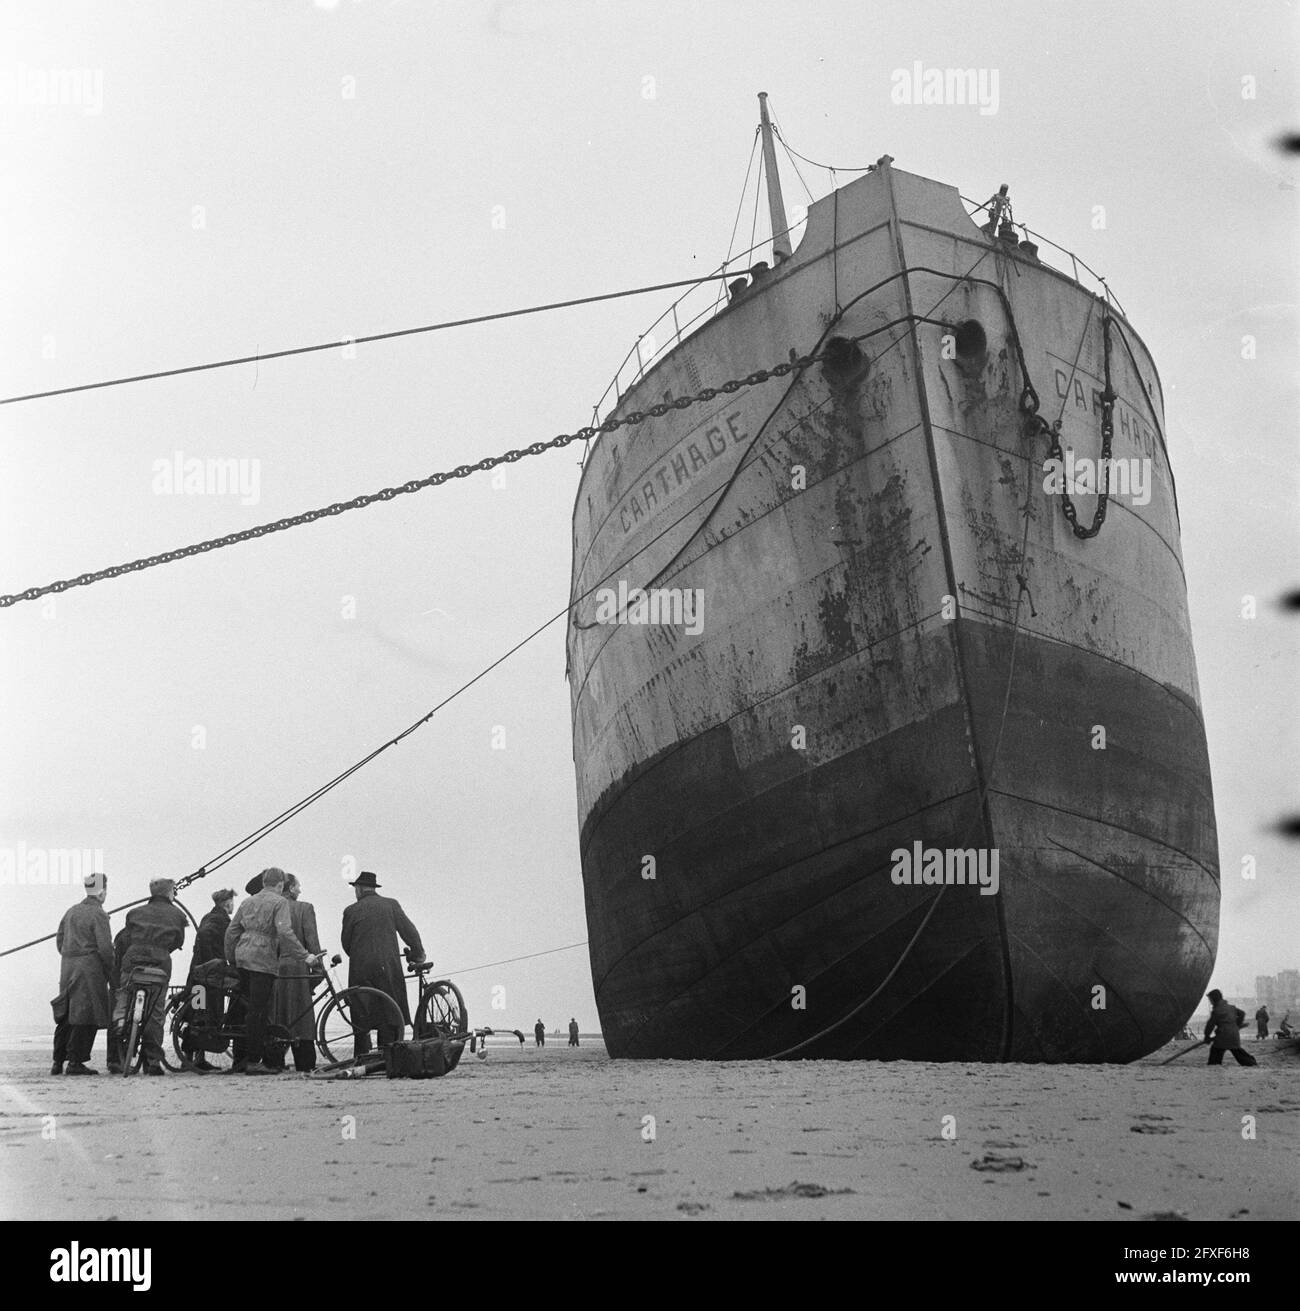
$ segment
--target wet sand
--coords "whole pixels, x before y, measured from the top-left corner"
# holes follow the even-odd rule
[[[405,1081],[171,1075],[164,1079],[50,1078],[45,1051],[0,1052],[0,1219],[455,1218],[480,1219],[1097,1219],[1154,1218],[1292,1220],[1300,1217],[1300,1055],[1278,1043],[1251,1043],[1261,1068],[1206,1069],[1204,1050],[1161,1068],[1178,1043],[1132,1066],[1012,1066],[914,1063],[612,1062],[600,1047],[495,1048],[441,1080]]]

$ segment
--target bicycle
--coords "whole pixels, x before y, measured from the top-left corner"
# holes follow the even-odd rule
[[[146,1025],[168,980],[168,972],[155,967],[137,965],[128,972],[126,987],[128,991],[122,1048],[122,1076],[127,1077],[139,1071],[144,1065],[143,1037]],[[166,1026],[166,1011],[163,1020],[164,1033]]]
[[[167,1068],[205,1073],[228,1071],[242,1053],[247,1036],[244,999],[239,989],[238,972],[224,961],[214,961],[198,968],[186,989],[169,1003],[168,1025],[175,1061],[165,1057]],[[404,1031],[404,1021],[396,1002],[381,990],[365,987],[338,988],[331,970],[343,961],[337,953],[327,961],[323,953],[318,959],[322,973],[283,977],[314,978],[311,1002],[288,1026],[267,1024],[266,1041],[270,1050],[286,1051],[292,1042],[290,1028],[321,1005],[314,1023],[315,1043],[328,1068],[352,1063],[369,1052],[369,1030],[380,1025]]]
[[[459,988],[449,979],[426,980],[424,976],[434,969],[433,962],[413,962],[408,949],[405,953],[409,967],[406,977],[418,980],[419,990],[413,1034],[418,1039],[441,1037],[448,1040],[448,1070],[454,1069],[460,1058],[462,1049],[461,1040],[473,1037],[469,1029],[467,1008]]]

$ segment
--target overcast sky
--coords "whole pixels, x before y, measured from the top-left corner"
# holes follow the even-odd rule
[[[28,2],[3,9],[3,211],[0,395],[20,393],[689,277],[725,256],[757,119],[755,92],[766,90],[790,145],[811,158],[850,168],[881,156],[983,200],[1007,180],[1020,218],[1106,275],[1161,370],[1216,799],[1224,885],[1218,986],[1240,993],[1260,974],[1298,965],[1296,853],[1269,826],[1298,808],[1296,656],[1300,622],[1275,604],[1300,578],[1297,544],[1296,165],[1269,142],[1297,125],[1294,5],[783,3],[309,3],[118,6]],[[102,848],[112,905],[144,894],[149,877],[188,873],[400,730],[567,603],[576,449],[514,464],[496,488],[488,474],[191,560],[0,611],[0,848]],[[430,473],[581,426],[632,341],[670,301],[665,294],[438,334],[0,408],[2,593],[168,549]],[[297,872],[333,946],[351,869],[372,869],[412,915],[435,962],[458,973],[475,1021],[597,1025],[585,948],[467,974],[471,967],[585,940],[562,624],[557,624],[414,735],[185,899],[200,914],[218,884],[238,886],[267,864]],[[891,73],[915,64],[997,71],[997,108],[891,104]],[[59,963],[51,945],[0,960],[0,1029],[46,1026]],[[155,465],[183,458],[256,460],[257,486],[244,495],[161,494]],[[3,886],[3,947],[54,929],[73,889]],[[34,73],[89,69],[78,103],[40,104]],[[817,197],[831,189],[826,171],[800,166]],[[787,167],[790,207],[809,198]]]

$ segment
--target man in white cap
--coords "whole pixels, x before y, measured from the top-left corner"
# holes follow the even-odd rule
[[[114,964],[108,917],[102,906],[106,896],[106,877],[98,872],[83,879],[85,898],[64,913],[56,934],[56,944],[62,958],[59,991],[54,1003],[55,1027],[52,1075],[63,1075],[66,1061],[66,1075],[93,1075],[99,1072],[87,1066],[97,1030],[110,1026],[109,980]]]

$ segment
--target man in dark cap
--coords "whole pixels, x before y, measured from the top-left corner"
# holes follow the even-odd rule
[[[54,1003],[56,1024],[51,1075],[63,1075],[65,1061],[68,1075],[93,1075],[99,1072],[87,1066],[97,1029],[110,1027],[109,981],[114,965],[108,918],[103,908],[107,881],[103,874],[91,874],[84,879],[85,898],[65,913],[56,932],[56,944],[62,958],[59,991]]]
[[[375,873],[363,871],[352,884],[356,901],[344,910],[340,943],[349,960],[349,987],[372,987],[387,993],[398,1006],[405,1024],[410,1025],[405,979],[397,945],[398,936],[408,946],[412,963],[424,961],[424,952],[419,934],[396,900],[378,895],[378,883]],[[389,1025],[379,1024],[378,1017],[358,1016],[358,1021],[371,1020],[365,1033],[359,1033],[356,1042],[356,1055],[370,1051],[369,1029],[377,1030],[381,1047],[396,1042],[401,1035]]]
[[[206,913],[199,924],[191,964],[191,970],[212,960],[224,959],[224,944],[226,931],[230,925],[236,894],[232,889],[222,889],[212,893],[213,909]]]
[[[1204,1032],[1204,1041],[1211,1044],[1208,1065],[1222,1065],[1224,1051],[1231,1051],[1238,1064],[1245,1066],[1257,1066],[1256,1058],[1241,1047],[1239,1026],[1246,1016],[1223,998],[1222,993],[1218,989],[1209,991],[1207,997],[1213,1007]]]
[[[188,981],[191,999],[195,997],[195,987],[203,984],[199,974],[200,968],[212,961],[224,961],[224,946],[225,934],[230,924],[236,895],[232,889],[220,889],[212,894],[213,909],[205,914],[198,927]],[[202,1020],[207,1027],[215,1028],[221,1025],[224,1014],[224,995],[220,988],[203,986],[201,996],[203,1007]],[[188,1035],[184,1040],[184,1049],[194,1068],[201,1071],[210,1071],[214,1068],[202,1053],[194,1039]],[[191,1005],[197,1009],[198,1002],[192,1000]]]
[[[146,904],[134,908],[126,915],[127,943],[119,969],[119,985],[114,1007],[114,1023],[125,1032],[127,1010],[133,990],[131,976],[133,969],[140,967],[156,971],[160,979],[154,990],[154,1005],[144,1024],[142,1044],[146,1075],[164,1075],[162,1060],[163,1022],[171,971],[171,954],[182,947],[188,921],[184,912],[175,905],[175,882],[170,879],[161,878],[149,881],[150,899]]]

